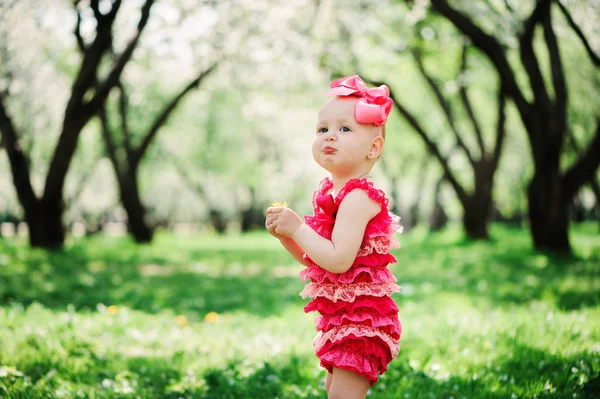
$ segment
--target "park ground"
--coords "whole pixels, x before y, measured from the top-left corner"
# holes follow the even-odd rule
[[[305,302],[298,295],[304,284],[297,275],[301,269],[273,238],[264,232],[235,236],[179,236],[164,231],[149,245],[139,246],[128,239],[104,236],[68,241],[64,251],[31,250],[22,238],[0,240],[0,398],[324,398],[323,373],[312,351],[313,315],[302,312]],[[492,241],[474,242],[463,239],[458,227],[432,234],[418,228],[399,236],[403,248],[393,251],[399,261],[391,267],[403,289],[395,297],[403,326],[401,353],[371,391],[368,398],[600,398],[600,236],[597,223],[575,226],[571,236],[576,255],[570,258],[533,252],[528,231],[499,225],[492,226]]]

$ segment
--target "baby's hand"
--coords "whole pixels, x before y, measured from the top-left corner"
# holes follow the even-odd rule
[[[269,207],[267,210],[267,223],[266,221],[267,230],[273,235],[278,238],[285,237],[292,238],[297,230],[304,222],[294,211],[286,207]]]
[[[266,219],[265,226],[268,232],[275,237],[279,239],[285,238],[285,237],[275,232],[276,225],[274,223],[274,215],[273,211],[274,207],[269,207],[267,210],[267,214]]]

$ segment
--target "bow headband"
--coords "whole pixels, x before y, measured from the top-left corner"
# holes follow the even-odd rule
[[[363,80],[357,75],[346,77],[334,80],[330,85],[330,89],[325,95],[346,96],[358,97],[355,107],[355,118],[358,123],[373,123],[378,126],[378,130],[381,132],[379,126],[385,123],[392,108],[393,102],[389,97],[390,93],[389,89],[385,84],[375,88],[368,89]]]

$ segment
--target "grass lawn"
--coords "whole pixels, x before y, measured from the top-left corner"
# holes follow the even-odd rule
[[[301,269],[267,233],[225,237],[207,236],[181,237],[161,232],[151,246],[137,246],[128,239],[102,236],[69,242],[64,251],[50,252],[29,249],[21,239],[0,241],[0,398],[324,398],[323,373],[312,351],[314,314],[303,314],[304,302],[298,295],[304,284],[297,275]],[[493,242],[471,242],[463,240],[457,228],[433,235],[417,229],[399,236],[404,248],[394,251],[399,262],[391,267],[403,288],[395,297],[403,326],[400,354],[369,394],[369,398],[600,398],[600,235],[596,224],[574,227],[571,238],[577,255],[568,259],[533,252],[527,231],[500,226],[492,226]]]

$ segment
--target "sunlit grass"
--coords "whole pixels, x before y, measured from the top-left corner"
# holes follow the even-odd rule
[[[162,232],[152,245],[137,246],[129,240],[100,236],[87,240],[70,242],[64,251],[50,252],[29,249],[23,241],[0,241],[0,397],[193,398],[324,398],[323,373],[312,351],[313,315],[304,315],[298,293],[304,284],[296,275],[301,270],[270,236],[264,233],[225,237],[211,236],[180,237]],[[594,398],[600,394],[600,237],[596,225],[579,227],[572,233],[576,256],[570,259],[532,252],[528,232],[494,225],[491,242],[464,241],[458,228],[431,235],[421,228],[400,236],[403,247],[395,252],[399,262],[391,267],[403,288],[395,298],[401,310],[403,330],[401,355],[370,392],[370,398]]]

